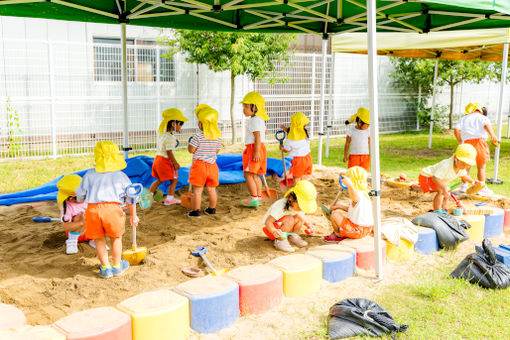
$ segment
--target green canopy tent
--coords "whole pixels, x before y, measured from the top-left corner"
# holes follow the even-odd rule
[[[371,118],[370,130],[371,140],[371,163],[374,203],[375,249],[381,249],[380,216],[380,187],[378,123],[378,92],[377,85],[375,35],[376,29],[381,32],[415,32],[424,33],[456,29],[470,29],[506,27],[510,25],[510,4],[508,0],[321,0],[316,1],[300,0],[157,0],[0,0],[0,15],[118,24],[122,26],[123,63],[124,143],[126,154],[129,147],[128,141],[125,24],[159,27],[218,31],[275,32],[302,32],[319,34],[324,38],[319,126],[319,164],[322,158],[322,143],[324,123],[324,99],[325,51],[326,41],[331,33],[366,31],[368,35],[368,55],[369,91]],[[376,276],[382,280],[382,254],[376,251]]]

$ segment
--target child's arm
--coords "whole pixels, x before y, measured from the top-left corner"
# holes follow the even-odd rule
[[[170,161],[173,165],[175,169],[176,170],[180,169],[180,165],[175,158],[175,157],[172,150],[167,150],[167,154]]]
[[[344,148],[344,154],[343,161],[344,163],[348,161],[349,156],[349,152],[351,140],[351,137],[349,136],[346,137],[346,142]]]
[[[484,128],[488,133],[491,139],[492,144],[495,145],[499,144],[496,136],[493,130],[492,125],[488,124],[484,126]]]
[[[347,177],[344,177],[342,180],[343,184],[347,186],[348,187],[348,191],[349,197],[351,200],[352,201],[352,205],[354,206],[358,203],[359,199],[359,196],[357,191],[355,190],[351,180]]]
[[[471,178],[472,177],[466,176],[462,176],[460,177],[463,182],[467,182],[473,185],[476,181]]]
[[[275,238],[279,239],[280,237],[281,232],[279,229],[275,228],[273,224],[276,220],[274,217],[270,216],[269,215],[265,222],[265,225],[268,231],[272,233]]]
[[[454,130],[454,134],[459,144],[462,144],[461,131],[460,129],[455,128]]]
[[[447,197],[448,197],[449,193],[449,189],[446,183],[445,183],[439,178],[435,176],[432,176],[431,178],[438,188],[438,191]]]
[[[84,214],[79,214],[74,217],[72,221],[68,222],[62,222],[62,225],[65,232],[81,232],[81,229],[85,228],[84,227]]]
[[[348,211],[349,206],[344,204],[335,204],[330,207],[330,209],[331,211],[339,209],[341,210]]]
[[[253,161],[257,162],[260,161],[260,150],[261,140],[260,131],[253,131],[255,143],[254,141],[254,146]]]
[[[137,226],[139,222],[139,219],[136,212],[136,203],[134,204],[128,204],[129,209],[130,213],[130,225],[133,226]]]
[[[288,133],[289,129],[289,128],[282,124],[280,127],[281,129],[287,133]]]

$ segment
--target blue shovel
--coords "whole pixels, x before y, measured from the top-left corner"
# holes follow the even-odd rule
[[[230,270],[228,269],[224,269],[217,271],[212,265],[209,261],[206,256],[207,248],[205,247],[199,247],[192,251],[191,250],[191,254],[196,257],[201,257],[203,260],[211,270],[213,276],[218,276],[222,275],[228,271]]]

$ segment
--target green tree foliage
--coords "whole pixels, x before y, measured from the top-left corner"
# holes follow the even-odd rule
[[[174,54],[181,53],[185,56],[187,62],[207,65],[214,72],[230,71],[231,77],[231,90],[230,113],[232,125],[234,128],[234,113],[235,77],[241,75],[247,75],[253,80],[268,77],[274,82],[282,79],[277,72],[277,63],[288,62],[291,54],[289,48],[295,39],[295,34],[269,34],[226,32],[213,32],[182,30],[176,30],[173,35],[160,37],[160,42],[168,46],[170,50],[166,57],[172,58]],[[232,144],[236,139],[236,130],[232,128]]]
[[[497,80],[500,73],[501,64],[499,63],[480,61],[468,61],[446,60],[440,59],[438,65],[438,87],[448,86],[450,90],[449,129],[453,127],[453,103],[455,86],[463,82],[474,83],[480,83],[485,80]],[[390,75],[396,85],[404,89],[409,93],[416,94],[421,86],[422,102],[428,101],[433,91],[433,80],[435,59],[390,58],[394,68],[394,72]]]

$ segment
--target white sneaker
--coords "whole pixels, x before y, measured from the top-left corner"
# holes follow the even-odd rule
[[[66,254],[75,254],[79,251],[78,250],[77,244],[78,244],[77,240],[66,239]]]
[[[484,196],[490,196],[494,195],[494,192],[486,186],[475,195]]]
[[[93,240],[89,240],[88,242],[89,246],[90,246],[95,249],[96,249],[95,241]],[[106,244],[106,249],[109,250],[110,250],[109,246],[107,245]]]
[[[469,184],[467,183],[463,183],[458,190],[461,193],[466,193],[466,191],[469,187]]]
[[[290,244],[288,240],[289,239],[280,240],[276,239],[278,240],[275,240],[274,245],[276,249],[286,252],[294,252],[295,250]]]

